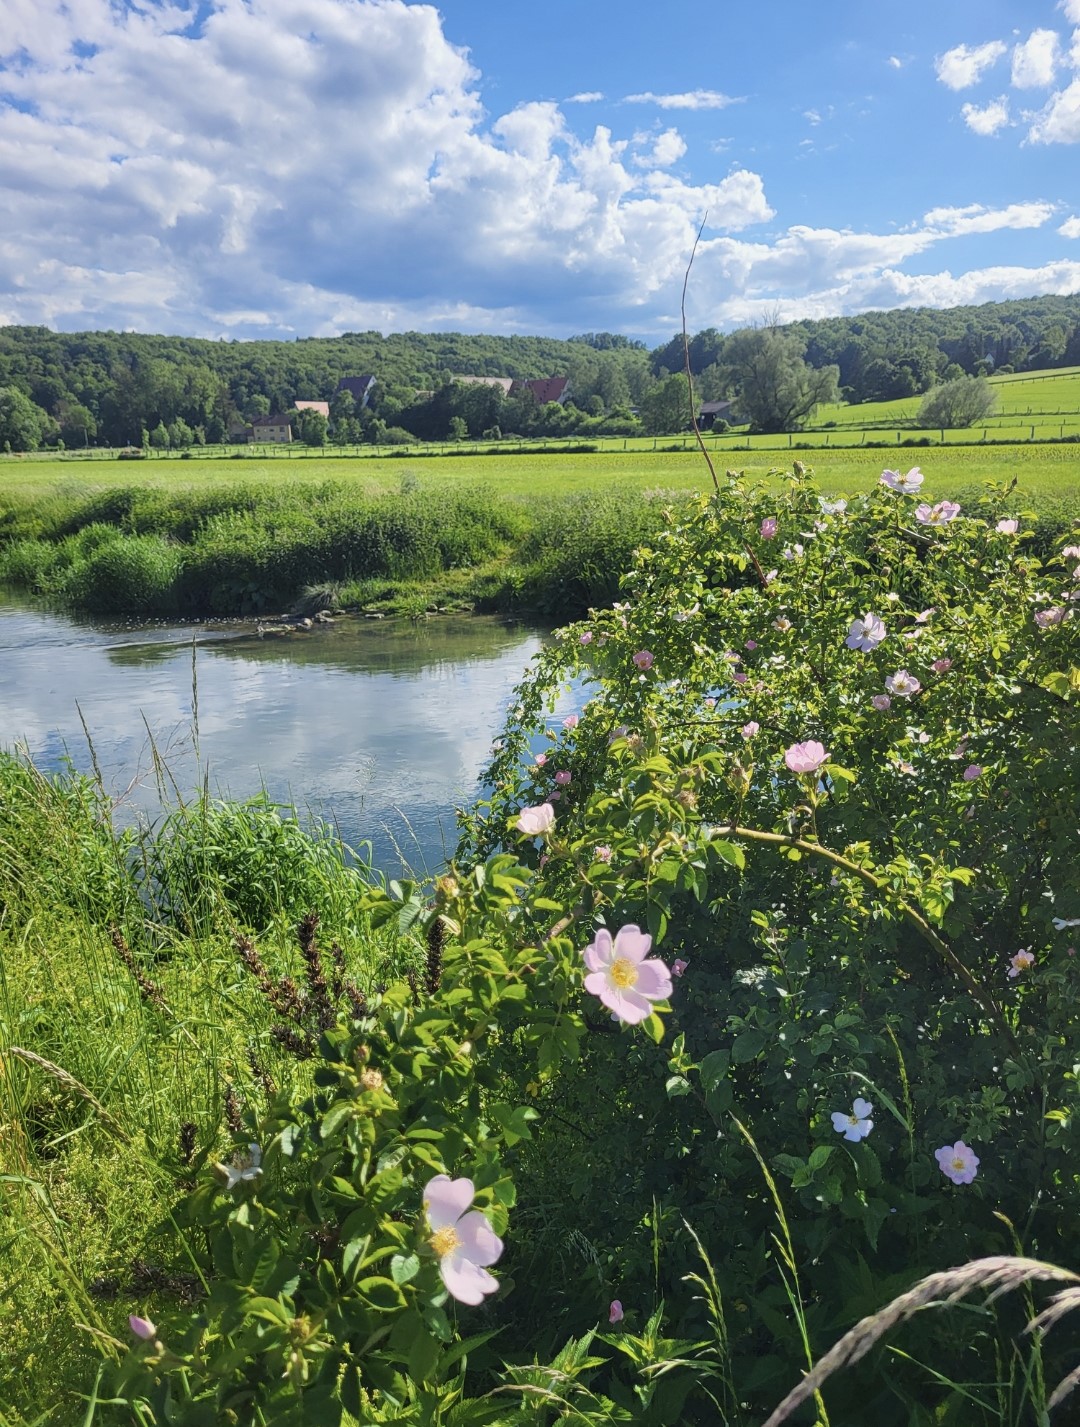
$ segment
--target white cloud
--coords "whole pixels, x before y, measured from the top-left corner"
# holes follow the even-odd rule
[[[1080,143],[1080,78],[1076,78],[1063,90],[1054,94],[1045,107],[1035,118],[1028,135],[1030,141],[1038,143]]]
[[[654,169],[670,167],[687,153],[687,145],[676,128],[670,128],[655,136],[635,135],[635,144],[645,145],[651,142],[651,147],[634,155],[633,163],[640,168]]]
[[[1012,53],[1011,81],[1015,88],[1030,88],[1045,87],[1052,84],[1061,59],[1058,32],[1048,29],[1035,29],[1027,40],[1015,46]]]
[[[1072,216],[1059,226],[1057,231],[1063,236],[1071,239],[1076,238],[1080,238],[1080,216]]]
[[[803,112],[803,117],[813,126],[819,125],[822,120],[822,115],[817,109],[810,109]]]
[[[698,89],[684,93],[658,94],[649,91],[626,96],[624,103],[653,104],[663,109],[709,110],[726,108],[743,100],[712,90]]]
[[[123,9],[110,0],[0,0],[0,54],[17,55],[0,77],[0,321],[226,335],[324,334],[353,329],[453,328],[480,331],[576,331],[621,326],[658,335],[672,331],[686,261],[703,214],[709,214],[690,296],[691,322],[739,322],[779,302],[807,315],[858,311],[860,306],[943,300],[966,284],[990,296],[1080,288],[1073,265],[983,270],[999,276],[905,275],[904,264],[950,239],[1046,224],[1054,209],[1045,202],[935,209],[906,231],[881,233],[793,225],[755,242],[743,235],[774,218],[761,175],[742,166],[710,183],[693,182],[681,168],[687,142],[666,117],[637,135],[600,125],[579,134],[571,125],[569,103],[536,102],[488,115],[468,52],[448,42],[435,7],[394,0],[185,0]],[[721,108],[734,101],[712,90],[635,99],[665,108]],[[1037,118],[1049,141],[1064,141],[1066,89]]]
[[[963,104],[961,112],[965,122],[972,131],[981,136],[992,136],[1009,124],[1009,108],[1007,98],[1004,96],[981,107],[968,103]]]
[[[903,67],[904,61],[899,57],[894,55],[888,57],[887,64],[891,67],[898,70]]]
[[[1004,229],[1030,229],[1042,226],[1054,215],[1055,205],[1043,202],[1014,203],[1002,209],[992,209],[976,204],[959,207],[938,207],[926,213],[923,221],[928,228],[948,236],[959,236],[997,231]]]
[[[979,81],[985,71],[994,65],[1007,51],[1006,44],[996,40],[977,46],[970,47],[965,44],[958,45],[937,58],[935,66],[938,79],[952,90],[961,90],[972,86]]]
[[[1080,0],[1061,0],[1061,6],[1066,18],[1070,23],[1080,26]]]
[[[605,97],[604,93],[600,91],[583,91],[569,97],[565,102],[577,104],[588,104],[602,101]]]

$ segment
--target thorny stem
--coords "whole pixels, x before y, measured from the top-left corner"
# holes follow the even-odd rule
[[[938,953],[941,958],[965,986],[1007,1039],[1014,1052],[1019,1055],[1021,1048],[1001,1009],[987,990],[975,977],[970,970],[926,920],[920,912],[903,898],[893,893],[897,905],[905,918]],[[793,835],[772,833],[733,824],[717,826],[716,833],[777,846],[793,847],[805,854],[821,858],[858,877],[874,891],[884,895],[890,892],[886,882],[874,873],[817,842]]]

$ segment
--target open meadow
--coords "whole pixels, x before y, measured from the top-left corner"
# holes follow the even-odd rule
[[[487,485],[509,496],[539,497],[589,491],[704,490],[711,481],[694,438],[614,438],[597,442],[595,451],[573,450],[573,443],[552,441],[521,452],[476,442],[476,447],[432,444],[404,450],[366,447],[341,455],[297,446],[233,455],[156,456],[140,462],[120,462],[105,456],[28,457],[0,459],[0,507],[74,495],[83,490],[135,485],[151,489],[195,491],[227,484],[346,482],[364,496],[396,492],[406,476],[426,487]],[[1080,490],[1080,444],[971,444],[970,433],[950,432],[945,446],[880,448],[841,444],[831,433],[784,438],[745,437],[705,437],[706,448],[721,472],[731,467],[759,480],[788,468],[793,457],[813,466],[824,488],[842,494],[871,489],[885,467],[921,466],[942,496],[987,481],[1020,480],[1022,491],[1034,497],[1068,496]]]

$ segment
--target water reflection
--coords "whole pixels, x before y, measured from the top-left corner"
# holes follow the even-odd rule
[[[160,804],[152,772],[151,735],[183,795],[190,796],[208,775],[211,791],[243,799],[264,788],[275,800],[290,801],[334,823],[347,842],[372,841],[377,864],[389,871],[435,868],[457,839],[452,809],[471,798],[514,687],[543,640],[541,631],[491,618],[442,616],[424,623],[353,620],[260,639],[253,626],[96,626],[15,603],[0,603],[0,744],[10,747],[19,739],[41,767],[57,767],[66,754],[85,772],[92,768],[80,709],[110,793],[127,792],[130,811],[154,817]]]

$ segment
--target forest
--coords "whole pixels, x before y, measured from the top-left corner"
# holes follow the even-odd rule
[[[348,333],[338,337],[244,342],[126,333],[60,333],[41,327],[0,327],[0,448],[18,453],[63,443],[64,447],[217,444],[254,417],[292,408],[295,400],[330,400],[343,376],[372,372],[378,380],[372,401],[360,412],[341,399],[331,411],[331,438],[344,443],[467,436],[660,433],[682,429],[690,422],[685,395],[670,378],[684,369],[682,335],[650,351],[639,341],[612,333],[588,333],[569,339],[446,333]],[[812,370],[835,368],[841,397],[851,402],[887,400],[918,394],[951,377],[1080,365],[1080,296],[1043,297],[964,308],[895,310],[775,326],[784,336],[785,351]],[[689,338],[690,363],[700,400],[717,400],[740,392],[739,362],[746,335],[707,328]],[[454,382],[458,376],[570,377],[572,396],[564,407],[546,406],[490,388]]]

